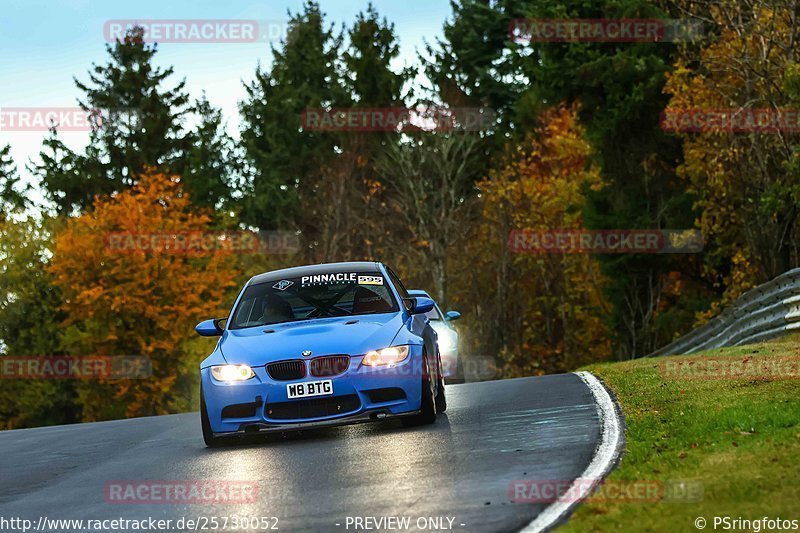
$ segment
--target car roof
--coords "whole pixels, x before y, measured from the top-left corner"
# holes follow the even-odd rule
[[[409,295],[414,296],[422,296],[427,297],[432,299],[428,292],[424,290],[419,289],[416,289],[412,290],[408,290]]]
[[[350,272],[367,273],[380,272],[380,263],[376,262],[339,262],[337,263],[326,263],[293,267],[272,271],[260,274],[251,278],[249,284],[261,283],[275,280],[327,273]]]

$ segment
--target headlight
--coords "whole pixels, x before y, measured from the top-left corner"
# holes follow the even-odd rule
[[[212,376],[219,381],[226,382],[245,381],[250,379],[256,375],[248,365],[241,364],[243,365],[228,365],[212,366],[211,369]]]
[[[409,346],[405,345],[406,346],[398,346],[390,347],[375,351],[368,352],[363,358],[362,363],[367,366],[380,366],[398,363],[406,359],[409,354]]]
[[[438,338],[438,344],[440,351],[444,352],[450,350],[453,346],[453,337],[450,333],[446,332],[440,332]]]

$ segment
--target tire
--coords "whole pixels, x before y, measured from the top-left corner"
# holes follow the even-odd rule
[[[445,389],[445,381],[441,369],[441,360],[438,356],[437,389],[437,393],[435,399],[435,404],[437,413],[443,413],[447,410],[447,405]]]
[[[213,448],[222,446],[224,443],[224,439],[219,437],[215,437],[211,428],[208,416],[206,404],[204,398],[201,386],[201,423],[203,439],[207,447]]]
[[[422,381],[421,393],[422,395],[420,413],[418,414],[402,418],[401,421],[404,427],[412,427],[431,424],[435,422],[437,416],[436,401],[434,387],[435,381],[430,378],[437,376],[439,372],[432,374],[430,370],[427,354],[423,350]]]

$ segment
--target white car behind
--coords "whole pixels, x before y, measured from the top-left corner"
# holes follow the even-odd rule
[[[459,336],[457,330],[453,327],[452,322],[460,318],[461,314],[457,311],[451,310],[443,313],[437,304],[426,315],[438,336],[438,343],[441,357],[443,374],[447,383],[464,383],[464,372],[459,353]],[[432,298],[425,290],[410,290],[408,295]]]

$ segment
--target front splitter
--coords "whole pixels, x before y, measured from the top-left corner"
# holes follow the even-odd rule
[[[233,437],[269,433],[293,431],[350,425],[369,422],[376,422],[384,420],[412,416],[420,414],[420,410],[394,414],[382,409],[374,409],[351,415],[347,415],[340,418],[312,422],[280,423],[271,423],[259,422],[242,424],[236,432],[213,433],[214,437]]]

